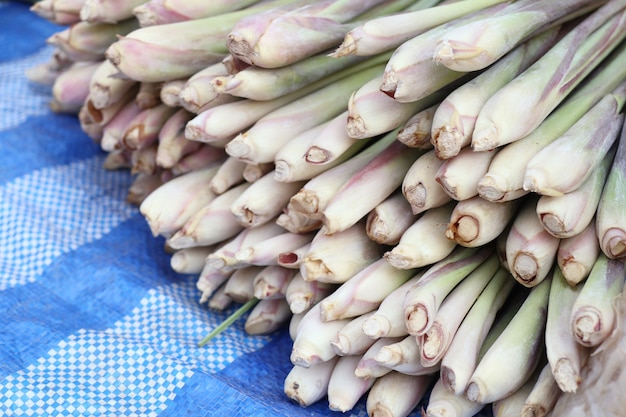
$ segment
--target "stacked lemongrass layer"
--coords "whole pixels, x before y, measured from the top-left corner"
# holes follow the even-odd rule
[[[217,309],[242,303],[233,320],[247,311],[246,330],[251,334],[269,333],[288,323],[293,340],[292,369],[285,381],[285,394],[305,407],[326,397],[332,410],[347,411],[366,395],[369,415],[407,416],[430,390],[426,415],[472,416],[490,403],[497,415],[542,415],[551,411],[562,392],[576,392],[590,352],[610,337],[617,319],[611,301],[623,291],[626,253],[626,204],[624,102],[626,98],[626,1],[558,1],[438,0],[211,1],[150,0],[139,1],[41,0],[32,11],[69,28],[49,38],[56,49],[50,61],[28,72],[31,79],[53,85],[53,111],[76,113],[85,132],[108,153],[105,169],[129,169],[136,176],[127,198],[139,206],[154,236],[164,236],[174,271],[199,275],[200,300]]]

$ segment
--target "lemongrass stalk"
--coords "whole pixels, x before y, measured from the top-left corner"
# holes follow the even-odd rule
[[[359,356],[341,356],[338,360],[334,368],[329,381],[327,396],[328,400],[328,408],[333,411],[346,412],[352,410],[360,399],[364,396],[374,383],[377,378],[360,378],[355,375],[354,371],[360,358]]]
[[[217,77],[213,81],[214,86],[222,94],[228,94],[249,99],[263,101],[271,100],[288,94],[316,82],[323,81],[325,77],[334,78],[351,74],[372,66],[384,64],[389,57],[389,54],[382,54],[371,58],[351,57],[340,60],[334,59],[322,54],[318,54],[278,68],[264,68],[256,66],[251,66],[234,74]]]
[[[427,375],[419,376],[405,375],[401,373],[393,371],[377,379],[367,394],[366,405],[366,410],[369,416],[388,417],[406,417],[413,411],[424,397],[432,384],[433,378]]]
[[[176,0],[148,0],[137,6],[133,9],[133,13],[140,23],[141,27],[159,25],[202,18],[219,15],[248,7],[259,1],[257,0],[240,0],[236,1],[222,0],[208,2],[200,1]]]
[[[306,233],[316,231],[320,229],[322,225],[321,219],[311,217],[308,213],[303,213],[294,209],[290,201],[277,218],[276,223],[287,230],[293,233]],[[306,253],[302,253],[303,258]]]
[[[348,112],[345,111],[326,123],[321,131],[310,139],[303,159],[309,164],[324,165],[332,163],[340,163],[336,160],[350,149],[355,149],[354,146],[361,142],[364,146],[368,141],[359,141],[349,136],[346,130]]]
[[[314,235],[313,233],[301,234],[303,233],[297,233],[287,232],[274,236],[250,246],[242,248],[235,253],[235,257],[239,263],[244,264],[266,266],[271,265],[278,266],[278,257],[281,252],[298,248],[305,244],[310,242]]]
[[[163,124],[157,135],[159,145],[159,154],[157,158],[161,167],[170,168],[179,160],[182,155],[177,155],[175,149],[180,149],[184,147],[177,143],[179,143],[186,122],[192,117],[191,114],[184,109],[179,109],[171,114]],[[181,138],[184,139],[184,134]]]
[[[245,332],[250,335],[266,335],[278,330],[286,324],[291,319],[291,312],[287,303],[284,298],[275,298],[273,299],[261,299],[251,310],[244,325]]]
[[[531,289],[527,297],[515,315],[497,339],[480,360],[469,381],[465,394],[469,400],[484,404],[496,401],[504,398],[523,386],[533,373],[537,365],[544,347],[544,335],[550,286],[550,279],[546,279]],[[515,355],[511,355],[511,351],[520,352]]]
[[[350,177],[356,173],[371,161],[395,141],[395,132],[390,132],[365,149],[361,152],[349,159],[310,180],[290,199],[290,203],[299,211],[321,218],[322,213],[332,197]]]
[[[416,216],[412,214],[410,205],[402,193],[399,189],[369,212],[366,218],[366,232],[369,238],[375,242],[382,245],[397,245],[405,232],[416,220]]]
[[[103,60],[98,68],[93,75],[90,81],[89,92],[90,99],[94,107],[98,109],[103,109],[124,98],[126,91],[136,82],[132,80],[127,80],[111,77],[116,71],[115,67],[107,60]]]
[[[285,297],[293,314],[298,314],[306,311],[331,293],[336,287],[336,285],[314,281],[305,281],[300,273],[297,270],[288,285],[285,292]]]
[[[570,319],[571,330],[577,342],[584,346],[590,347],[597,346],[607,339],[614,328],[617,317],[616,312],[613,307],[614,301],[624,288],[624,262],[607,258],[604,254],[600,254],[593,267],[572,307]]]
[[[335,291],[320,302],[321,321],[331,321],[354,317],[375,310],[386,296],[410,279],[415,274],[416,270],[398,270],[387,263],[383,258],[372,263],[357,273],[347,281],[341,284]]]
[[[455,206],[452,202],[443,206],[432,208],[423,213],[402,235],[397,245],[389,251],[385,252],[384,259],[396,268],[403,269],[422,267],[440,261],[450,254],[458,246],[456,242],[447,238],[444,232],[445,226],[449,220]]]
[[[212,86],[212,80],[216,77],[227,74],[227,70],[222,62],[218,62],[200,70],[195,73],[188,78],[178,93],[178,99],[181,106],[194,114],[198,114],[208,109],[211,103],[218,98],[219,95]]]
[[[334,161],[324,164],[312,164],[307,161],[304,156],[309,148],[311,141],[316,137],[322,135],[328,122],[301,133],[293,138],[277,152],[274,160],[276,180],[283,182],[290,182],[310,179],[348,159],[358,152],[367,145],[366,141],[358,141],[346,149],[339,155],[335,156]]]
[[[438,309],[444,299],[460,281],[491,256],[493,249],[487,245],[479,248],[458,247],[448,256],[429,267],[422,278],[406,292],[402,308],[404,313],[406,327],[409,334],[417,336],[421,335],[428,331],[432,324]]]
[[[276,0],[215,16],[180,22],[144,27],[134,30],[111,44],[106,51],[107,58],[118,68],[120,75],[139,81],[157,82],[173,80],[188,77],[212,64],[220,61],[228,51],[226,45],[226,35],[241,18],[290,2],[292,0]]]
[[[398,342],[382,347],[375,358],[378,363],[387,367],[393,371],[396,371],[406,375],[420,376],[421,375],[433,375],[439,371],[439,365],[432,367],[424,367],[419,360],[420,350],[416,337],[412,336],[407,336]]]
[[[365,321],[374,314],[374,311],[358,316],[352,319],[341,329],[336,333],[330,341],[330,343],[337,356],[361,355],[365,353],[374,343],[376,340],[369,337],[362,332],[362,326]]]
[[[141,149],[131,150],[131,174],[144,173],[144,174],[153,175],[159,170],[159,168],[156,162],[157,146],[156,142],[142,147]]]
[[[365,83],[352,94],[348,103],[348,122],[346,128],[349,136],[358,139],[370,138],[393,130],[402,127],[415,113],[428,108],[439,102],[443,97],[443,92],[433,90],[433,94],[423,96],[409,102],[405,102],[387,94],[381,87],[383,76],[376,76]]]
[[[577,235],[569,238],[565,238],[560,241],[556,256],[556,262],[562,273],[565,280],[571,285],[575,285],[585,279],[589,274],[601,250],[597,239],[595,217],[587,226],[584,230]]]
[[[129,19],[115,24],[99,23],[91,23],[83,21],[78,22],[52,35],[47,39],[47,43],[56,47],[63,51],[68,57],[74,61],[89,61],[100,60],[105,57],[105,52],[111,43],[115,43],[117,35],[125,35],[137,28],[137,22],[132,19]]]
[[[132,150],[140,149],[153,143],[157,140],[159,134],[166,121],[175,114],[176,109],[163,104],[157,106],[143,110],[135,116],[126,129],[122,141],[122,145],[126,148]]]
[[[290,281],[295,276],[296,271],[292,269],[286,268],[276,265],[270,265],[264,267],[255,277],[253,282],[254,288],[254,296],[260,300],[267,299],[285,298],[286,291]]]
[[[623,206],[624,200],[624,195],[620,190],[624,189],[626,182],[626,123],[621,131],[618,146],[598,206],[596,214],[596,231],[601,250],[608,258],[624,260],[626,256],[626,228],[623,226],[626,222]]]
[[[177,135],[171,136],[166,140],[158,139],[156,162],[159,167],[166,169],[174,168],[183,158],[203,148],[203,145],[199,143],[187,140],[184,136],[184,132],[180,131]]]
[[[258,164],[250,163],[246,163],[244,168],[243,173],[244,180],[250,183],[255,182],[265,175],[271,172],[273,176],[276,176],[274,163],[270,162],[266,163]]]
[[[549,300],[545,339],[546,352],[551,371],[560,390],[564,392],[576,392],[581,380],[581,372],[590,351],[576,341],[571,331],[570,314],[577,298],[581,291],[583,284],[571,286],[565,279],[559,268],[554,268]]]
[[[538,196],[533,195],[526,198],[515,217],[506,239],[506,257],[509,269],[516,280],[523,285],[529,287],[535,286],[547,277],[555,261],[560,239],[548,233],[538,218],[536,209]]]
[[[479,196],[475,196],[468,199],[457,202],[452,212],[448,226],[445,233],[448,238],[454,240],[460,245],[471,247],[481,246],[496,239],[505,229],[512,219],[515,217],[521,203],[521,199],[502,202],[493,202],[486,200]]]
[[[81,20],[93,23],[97,22],[102,23],[116,23],[134,17],[133,12],[133,8],[146,2],[146,0],[119,0],[115,1],[106,0],[85,0],[80,12],[80,16]]]
[[[225,292],[225,285],[221,285],[215,292],[207,302],[207,307],[212,310],[224,311],[233,304],[233,300]]]
[[[232,188],[225,192],[217,196],[209,203],[201,208],[189,218],[181,228],[173,235],[168,240],[168,244],[175,249],[179,249],[198,246],[203,246],[215,244],[228,239],[234,236],[243,230],[243,226],[236,220],[230,211],[230,207],[235,200],[247,189],[249,185],[244,183]]]
[[[596,212],[601,195],[615,152],[613,147],[604,158],[601,163],[577,189],[560,196],[542,195],[537,202],[536,211],[542,224],[547,231],[558,238],[566,238],[574,236],[582,232],[592,221]]]
[[[453,157],[445,160],[437,172],[435,178],[447,194],[453,199],[457,201],[466,200],[478,195],[478,184],[480,180],[487,172],[490,164],[498,150],[475,152],[468,147],[462,149]]]
[[[514,286],[515,282],[507,271],[501,268],[495,274],[473,304],[457,330],[441,360],[441,377],[445,386],[457,395],[462,396],[464,392],[470,377],[474,370],[478,361],[480,349],[488,334],[500,310],[505,303]]]
[[[51,110],[57,113],[78,114],[90,92],[90,80],[100,65],[99,61],[97,62],[78,62],[61,72],[55,80],[52,86],[52,99],[49,104]]]
[[[430,150],[434,147],[431,142],[431,133],[434,114],[441,103],[438,103],[434,105],[418,112],[409,118],[400,129],[396,139],[407,146]]]
[[[437,47],[433,55],[435,61],[451,69],[458,71],[475,71],[483,69],[497,61],[507,53],[525,40],[548,27],[572,20],[579,16],[587,14],[600,6],[597,2],[587,0],[558,3],[538,4],[530,0],[510,4],[494,13],[481,19],[480,24],[473,22],[455,28],[445,33],[437,43]]]
[[[324,0],[286,11],[276,10],[270,11],[239,21],[228,35],[228,46],[230,53],[243,61],[260,67],[271,68],[282,67],[325,50],[338,44],[351,26],[347,22],[382,2],[382,0],[369,0],[365,1],[345,0],[336,1],[330,0]],[[289,32],[292,36],[283,36]]]
[[[611,1],[598,9],[573,28],[554,46],[532,65],[492,96],[481,109],[477,118],[471,144],[475,150],[488,150],[520,139],[532,132],[589,74],[620,42],[626,35],[626,13],[622,10],[625,6],[616,1]],[[517,114],[514,121],[502,112],[504,108],[513,108],[524,109]]]
[[[195,151],[181,158],[171,169],[172,174],[175,176],[179,176],[200,169],[204,168],[215,163],[221,164],[226,157],[223,149],[205,145]]]
[[[402,192],[411,207],[412,213],[416,215],[429,209],[439,207],[444,205],[453,200],[436,181],[436,173],[442,165],[444,161],[437,157],[435,151],[431,149],[416,159],[406,173],[402,185]]]
[[[159,93],[160,102],[170,107],[180,107],[180,103],[179,94],[186,82],[185,78],[181,79],[169,80],[161,83],[161,87]]]
[[[300,322],[297,333],[296,338],[293,343],[290,358],[291,362],[295,365],[305,367],[310,367],[322,362],[328,361],[337,355],[329,342],[335,335],[339,331],[350,322],[350,319],[334,320],[325,322],[321,320],[320,309],[319,303],[309,309]]]
[[[499,260],[495,254],[480,265],[458,284],[443,300],[428,331],[421,335],[419,344],[421,348],[420,360],[425,367],[434,366],[442,361],[462,321],[480,294],[495,275],[499,267]]]
[[[308,251],[311,245],[311,242],[307,242],[307,243],[300,247],[292,250],[284,251],[280,252],[277,259],[278,264],[285,267],[295,269],[299,269],[302,260]]]
[[[87,136],[97,143],[101,142],[103,135],[104,125],[95,121],[91,113],[87,104],[84,104],[81,108],[78,113],[78,118],[81,129]]]
[[[207,264],[216,269],[232,269],[237,262],[235,255],[241,248],[250,246],[274,236],[284,233],[284,229],[273,222],[269,222],[252,228],[245,228],[238,233],[221,247],[212,253],[207,258]]]
[[[24,72],[25,77],[31,82],[46,86],[52,86],[54,82],[61,72],[75,62],[66,57],[66,54],[58,48],[54,48],[54,50],[50,57],[47,61],[36,64],[26,69]]]
[[[338,358],[338,356],[328,361],[306,368],[294,365],[285,378],[284,385],[284,392],[286,396],[298,404],[303,407],[307,407],[323,399],[327,394],[330,377]]]
[[[484,408],[484,404],[470,400],[462,396],[459,396],[449,391],[443,384],[440,377],[433,387],[430,394],[428,403],[426,407],[426,417],[471,417],[475,415]]]
[[[231,157],[227,157],[220,166],[214,177],[213,177],[208,185],[211,190],[212,191],[217,194],[222,194],[232,187],[242,182],[243,180],[243,171],[245,163],[236,159]]]
[[[624,120],[624,114],[620,112],[626,98],[626,83],[622,83],[619,88],[612,93],[604,97],[564,134],[541,150],[529,161],[524,181],[524,189],[544,195],[558,196],[575,191],[599,168],[619,134]],[[565,168],[577,167],[566,176],[562,175]]]
[[[300,271],[305,281],[315,281],[339,284],[347,281],[360,271],[381,258],[381,248],[367,237],[364,222],[359,222],[343,231],[328,235],[318,231],[313,238],[307,252],[303,256],[300,266]]]
[[[96,109],[88,95],[83,106],[84,110],[91,121],[94,124],[102,127],[106,125],[125,107],[128,102],[133,101],[139,86],[135,85],[125,92],[122,98],[110,105],[101,109]]]
[[[322,214],[323,228],[324,233],[330,234],[345,230],[367,216],[369,212],[394,192],[402,183],[405,174],[413,162],[424,151],[407,147],[399,142],[394,141],[378,155],[355,173],[336,191],[326,206]]]
[[[386,51],[395,49],[404,42],[428,30],[436,27],[449,21],[488,6],[500,2],[496,1],[465,1],[433,7],[439,2],[432,2],[414,10],[391,14],[368,20],[347,32],[342,43],[331,56],[338,57],[349,55],[367,56]]]
[[[160,93],[161,83],[140,82],[139,89],[135,98],[137,105],[142,109],[153,107],[159,104],[160,100]],[[111,62],[107,60],[107,62]]]
[[[560,389],[556,382],[549,364],[546,364],[541,370],[536,381],[523,406],[521,412],[521,417],[543,417],[550,414],[554,407],[561,393]]]
[[[527,398],[533,388],[535,382],[531,377],[523,386],[511,394],[500,400],[494,401],[491,405],[491,409],[493,417],[521,417],[521,412]]]
[[[203,246],[201,247],[197,247],[179,250],[175,252],[170,259],[170,267],[176,272],[186,274],[199,274],[204,267],[206,257],[214,248],[210,246]]]
[[[264,268],[259,266],[251,266],[235,270],[230,276],[224,285],[225,287],[225,293],[229,295],[235,302],[243,304],[254,298],[254,277]]]
[[[614,307],[619,318],[613,333],[602,345],[594,350],[594,354],[590,357],[589,362],[583,369],[582,381],[578,391],[574,394],[570,393],[562,395],[559,399],[551,415],[555,417],[563,417],[573,415],[578,415],[591,412],[619,416],[624,408],[623,399],[620,388],[623,384],[624,374],[622,365],[625,328],[623,317],[626,312],[625,308],[626,292],[622,293],[616,300]]]
[[[540,57],[556,42],[561,34],[559,26],[542,32],[514,49],[501,58],[488,69],[457,88],[444,98],[433,116],[431,141],[439,157],[443,159],[448,159],[459,153],[462,148],[470,145],[476,119],[482,107],[489,98]]]
[[[212,296],[229,278],[232,274],[232,270],[217,269],[208,264],[206,264],[199,276],[196,286],[201,293],[199,301],[200,304],[207,302]]]
[[[267,114],[257,121],[251,128],[235,137],[226,147],[226,151],[231,155],[250,162],[257,163],[271,162],[280,148],[296,135],[310,128],[333,118],[345,110],[351,93],[366,81],[370,79],[380,72],[381,66],[374,66],[343,78],[321,88]],[[275,128],[278,124],[280,129]]]
[[[231,212],[241,224],[247,227],[253,227],[268,222],[279,214],[287,203],[292,195],[303,185],[303,182],[282,183],[275,180],[273,171],[271,171],[250,185],[233,203],[231,207]]]
[[[362,324],[362,333],[373,339],[378,339],[384,337],[392,337],[407,336],[408,332],[405,326],[403,312],[398,306],[403,303],[406,292],[412,286],[422,277],[423,273],[417,273],[403,284],[386,296],[375,311]]]
[[[404,337],[384,337],[376,340],[363,354],[358,362],[354,372],[357,377],[365,379],[370,378],[378,378],[392,371],[391,369],[379,364],[374,359],[382,347],[401,341]]]
[[[80,21],[80,10],[85,0],[40,0],[33,3],[29,10],[40,17],[58,25],[70,25]]]
[[[541,149],[564,133],[606,94],[616,88],[626,75],[626,53],[618,49],[599,67],[587,77],[580,87],[569,95],[561,105],[556,109],[532,132],[525,137],[500,148],[498,153],[494,158],[488,172],[479,183],[479,195],[491,201],[503,201],[516,198],[527,193],[523,188],[523,183],[527,165],[531,158]]]
[[[181,228],[192,215],[215,198],[215,194],[210,191],[206,185],[217,169],[217,164],[201,170],[195,171],[175,178],[164,184],[148,196],[140,206],[140,212],[145,218],[154,236],[160,235],[168,237]]]

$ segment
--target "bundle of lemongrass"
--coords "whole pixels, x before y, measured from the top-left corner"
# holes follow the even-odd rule
[[[232,321],[247,311],[246,330],[251,334],[269,333],[288,323],[293,340],[292,369],[285,381],[285,394],[304,406],[327,397],[331,410],[348,411],[365,395],[369,416],[407,416],[430,391],[425,413],[429,416],[472,416],[490,403],[496,416],[541,416],[552,412],[558,399],[572,396],[585,381],[590,353],[612,339],[617,319],[612,301],[623,291],[626,253],[626,132],[623,108],[626,97],[626,1],[382,0],[263,1],[99,0],[40,0],[31,10],[67,28],[48,39],[55,49],[50,61],[30,70],[30,79],[53,85],[53,111],[76,113],[85,132],[107,152],[106,169],[129,169],[136,176],[127,198],[139,206],[154,236],[164,236],[174,271],[200,275],[196,285],[211,308],[224,309],[233,302],[242,304]]]

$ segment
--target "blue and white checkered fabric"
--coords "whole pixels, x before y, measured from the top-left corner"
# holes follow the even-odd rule
[[[195,286],[196,277],[176,274],[171,269],[162,241],[153,238],[143,217],[124,199],[131,180],[129,173],[103,170],[104,153],[82,132],[75,116],[52,114],[48,108],[50,89],[28,82],[24,75],[25,70],[49,59],[52,50],[44,43],[47,37],[61,28],[33,15],[24,3],[0,1],[0,152],[0,416],[262,416],[333,416],[324,401],[305,410],[289,401],[283,393],[283,380],[289,370],[290,339],[285,331],[269,336],[247,337],[240,321],[201,350],[196,342],[233,311],[217,314],[198,304],[199,294]],[[352,416],[366,416],[363,402],[353,411]]]

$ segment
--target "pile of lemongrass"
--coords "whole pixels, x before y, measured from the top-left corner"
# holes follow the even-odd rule
[[[292,370],[285,378],[285,394],[303,407],[326,398],[330,409],[346,412],[364,398],[369,416],[408,416],[427,396],[426,416],[473,416],[488,405],[496,416],[542,416],[551,413],[560,397],[578,391],[590,355],[612,337],[618,319],[612,303],[624,290],[626,243],[626,133],[623,116],[626,91],[626,1],[382,0],[230,0],[39,0],[31,11],[66,28],[48,38],[54,49],[49,61],[27,71],[30,80],[51,85],[53,111],[76,114],[85,133],[106,152],[105,169],[129,169],[134,178],[127,200],[138,205],[153,235],[164,237],[174,271],[197,275],[201,302],[219,311],[240,303],[236,313],[199,343],[203,345],[242,315],[248,334],[267,334],[287,325],[293,340]]]

